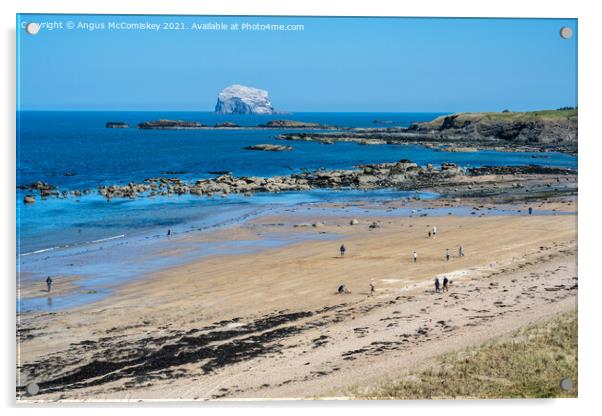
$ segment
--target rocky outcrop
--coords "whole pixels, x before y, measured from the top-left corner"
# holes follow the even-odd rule
[[[285,151],[289,151],[293,150],[293,147],[291,146],[276,145],[270,144],[259,144],[255,145],[249,146],[242,148],[246,150],[265,151],[273,151],[278,152]]]
[[[465,174],[454,163],[443,164],[440,169],[421,167],[407,159],[394,163],[360,165],[356,169],[342,170],[320,170],[273,177],[237,177],[230,174],[221,174],[215,178],[205,179],[188,182],[176,177],[159,177],[146,179],[141,183],[132,182],[125,185],[100,186],[97,190],[98,194],[110,201],[114,198],[127,198],[132,199],[149,196],[186,195],[208,196],[217,195],[225,196],[232,193],[247,195],[258,192],[304,191],[314,189],[328,188],[371,189],[382,188],[415,189],[457,175]],[[41,197],[53,196],[60,198],[67,198],[69,194],[76,197],[89,194],[90,190],[61,191],[43,181],[18,188],[40,192]],[[35,195],[28,195],[26,203],[35,203]]]
[[[526,166],[485,166],[467,169],[467,174],[476,176],[485,175],[564,175],[576,175],[577,171],[565,168],[549,167],[533,165]]]
[[[515,179],[512,188],[524,188],[525,178],[530,176],[546,195],[550,192],[576,192],[576,171],[571,169],[551,168],[536,166],[499,166],[462,169],[453,163],[443,163],[438,167],[432,165],[420,166],[408,159],[392,163],[358,165],[355,169],[319,170],[272,177],[237,177],[227,173],[216,177],[188,182],[176,177],[158,177],[145,179],[142,183],[131,183],[123,185],[100,186],[97,193],[110,201],[114,198],[130,198],[177,195],[218,196],[224,197],[230,194],[241,194],[247,196],[260,192],[305,191],[315,189],[392,189],[405,190],[434,189],[439,192],[461,192],[474,194],[478,192],[483,193],[482,185],[479,189],[473,189],[473,181],[483,178],[487,179],[490,188],[499,193],[497,180],[505,175]],[[68,191],[60,192],[50,185],[39,182],[20,189],[38,190],[41,195],[49,196],[48,192],[59,198],[68,198]],[[76,197],[90,193],[90,190],[73,190],[70,194]],[[35,203],[35,195],[27,195],[25,203]],[[559,182],[561,174],[564,178],[562,188],[551,184]],[[351,225],[357,224],[352,220]]]
[[[170,120],[161,119],[163,120],[152,121],[148,121],[137,124],[139,129],[157,129],[159,130],[170,129],[176,130],[181,129],[196,129],[204,127],[201,123],[194,121]]]
[[[219,93],[217,102],[215,108],[215,113],[220,114],[273,114],[275,111],[268,97],[268,91],[236,84],[226,88]]]
[[[406,144],[419,145],[443,152],[473,152],[484,149],[500,151],[527,151],[531,152],[552,151],[564,152],[573,154],[577,153],[577,110],[570,109],[522,113],[463,113],[440,117],[430,122],[413,123],[409,128],[394,127],[384,128],[341,128],[331,132],[295,132],[280,134],[276,139],[298,141],[315,141],[325,144],[332,144],[336,142],[355,142],[359,144],[386,144],[395,145]]]
[[[124,122],[120,122],[110,121],[111,122],[107,122],[105,126],[107,128],[129,128],[129,126],[128,124]]]
[[[459,136],[468,140],[496,140],[515,143],[540,144],[569,143],[576,144],[577,140],[578,114],[576,108],[567,110],[556,110],[516,113],[511,112],[495,113],[460,113],[440,117],[430,122],[420,123],[414,123],[408,130],[419,132],[435,132],[448,137]]]
[[[334,128],[331,126],[323,125],[316,123],[307,122],[291,120],[271,120],[264,124],[261,124],[256,127],[263,128],[274,128],[278,129],[287,128],[310,129],[329,129]]]
[[[224,122],[215,125],[216,128],[237,128],[241,126],[231,122]]]

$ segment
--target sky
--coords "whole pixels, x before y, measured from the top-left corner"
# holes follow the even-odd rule
[[[282,111],[349,112],[449,112],[472,111],[527,111],[577,105],[577,19],[460,19],[404,18],[250,17],[70,15],[17,15],[17,108],[21,110],[169,110],[212,111],[220,90],[232,84],[241,84],[267,90],[275,108]],[[241,30],[244,23],[254,24],[303,25],[303,30]],[[42,29],[35,35],[28,34],[24,26],[30,22],[40,23]],[[559,35],[560,27],[572,27],[573,37],[565,40]],[[208,23],[223,23],[228,30],[201,29]],[[130,23],[157,24],[159,28],[132,29]],[[123,29],[110,26],[111,21]]]

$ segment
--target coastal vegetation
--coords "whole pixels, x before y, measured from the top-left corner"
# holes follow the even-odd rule
[[[372,389],[362,390],[358,386],[354,388],[356,394],[363,398],[376,399],[472,398],[530,398],[577,397],[577,375],[578,371],[577,346],[578,335],[577,312],[573,311],[562,315],[548,321],[527,327],[515,332],[509,337],[495,339],[482,346],[440,356],[435,363],[420,370],[411,372],[397,379],[386,381]],[[572,381],[572,388],[566,389],[561,388],[560,383],[564,378]]]

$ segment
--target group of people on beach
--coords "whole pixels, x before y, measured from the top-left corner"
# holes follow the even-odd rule
[[[435,285],[435,293],[448,292],[449,285],[453,282],[445,276],[441,279],[437,276],[434,281]],[[343,283],[338,287],[337,292],[339,294],[352,294],[351,290]],[[376,284],[373,278],[369,285],[370,290],[369,292],[369,296],[374,296],[376,288]],[[434,225],[428,233],[429,238],[434,238],[437,233],[437,227]],[[458,248],[458,257],[464,257],[465,253],[463,245],[461,243]],[[340,253],[340,257],[344,257],[347,250],[344,244],[342,244],[339,249]],[[450,249],[446,248],[444,257],[446,262],[451,259]],[[416,250],[413,250],[412,255],[412,260],[415,264],[419,258]]]

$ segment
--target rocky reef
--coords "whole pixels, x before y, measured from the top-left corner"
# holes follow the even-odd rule
[[[332,129],[336,127],[331,126],[323,125],[316,123],[307,122],[291,120],[271,120],[266,123],[257,125],[258,128],[268,128],[281,129],[286,128],[309,129]]]
[[[355,169],[306,171],[282,176],[266,177],[239,177],[226,173],[213,178],[201,179],[188,182],[176,177],[157,177],[145,179],[142,183],[133,183],[98,187],[97,192],[109,201],[115,198],[130,198],[177,195],[218,196],[225,197],[229,194],[242,194],[248,196],[258,192],[305,191],[315,189],[390,189],[407,190],[430,189],[442,193],[462,195],[490,195],[508,191],[515,193],[520,190],[522,198],[531,190],[527,197],[533,197],[538,192],[547,195],[554,192],[575,195],[577,172],[571,169],[542,167],[538,166],[503,166],[472,168],[464,170],[452,163],[443,163],[437,167],[430,164],[421,166],[407,159],[392,163],[358,165]],[[65,198],[70,194],[76,197],[91,193],[91,190],[59,191],[50,185],[41,182],[20,188],[39,192],[43,199],[49,196]],[[35,194],[26,195],[24,203],[35,203]]]
[[[110,121],[106,123],[105,127],[108,128],[129,128],[129,126],[127,123],[123,122]]]
[[[160,130],[165,129],[196,129],[204,127],[201,123],[194,121],[170,120],[162,119],[155,121],[147,121],[139,123],[138,126],[139,129],[156,129]]]
[[[230,122],[222,122],[224,123],[219,123],[214,126],[216,128],[239,128],[240,126],[234,123]]]
[[[267,91],[261,89],[235,84],[226,88],[219,93],[215,109],[215,113],[220,114],[273,114],[275,111],[269,99]]]
[[[293,150],[293,147],[291,146],[276,145],[270,144],[259,144],[255,145],[249,146],[242,148],[246,150],[265,151],[273,151],[278,152],[285,151],[289,151]]]

